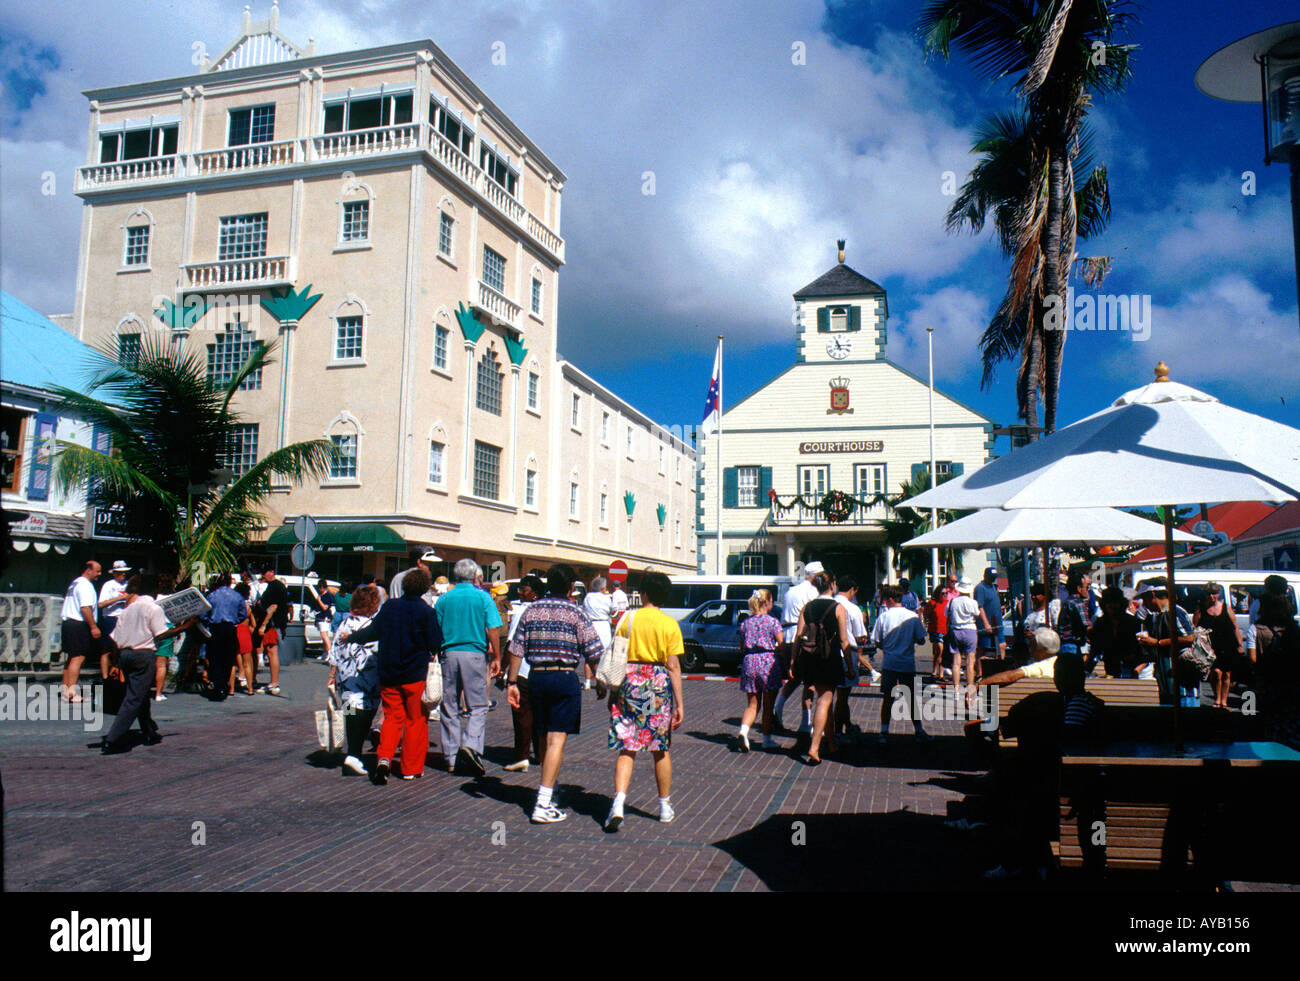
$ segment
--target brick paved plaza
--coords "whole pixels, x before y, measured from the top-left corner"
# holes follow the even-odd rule
[[[488,776],[476,781],[428,768],[422,780],[374,787],[363,777],[344,777],[315,746],[312,712],[322,704],[326,668],[311,660],[282,672],[283,698],[238,696],[217,705],[195,695],[172,695],[154,711],[166,739],[158,747],[137,746],[126,755],[101,757],[80,722],[5,722],[0,728],[5,799],[5,877],[8,890],[653,890],[742,891],[807,889],[896,890],[984,889],[979,873],[995,863],[985,844],[942,827],[944,819],[964,813],[962,801],[977,776],[954,721],[927,724],[938,737],[928,746],[915,745],[909,725],[895,722],[892,746],[881,752],[870,739],[816,768],[805,768],[787,752],[736,754],[730,745],[743,703],[734,682],[685,681],[686,720],[673,743],[675,824],[659,825],[651,762],[639,759],[622,831],[607,836],[600,825],[609,807],[615,754],[606,747],[606,714],[592,694],[584,704],[582,733],[570,740],[558,795],[572,817],[560,825],[534,826],[528,820],[540,773],[509,774],[510,715],[502,692],[488,719]],[[853,695],[852,718],[868,734],[878,731],[879,690],[861,686]],[[130,826],[130,848],[92,848],[110,829]],[[789,705],[786,723],[797,722],[796,706]],[[199,821],[207,843],[195,844]]]
[[[622,831],[606,836],[601,827],[612,791],[614,753],[606,747],[605,712],[593,695],[584,703],[583,732],[570,740],[559,789],[560,804],[573,812],[563,825],[533,826],[528,819],[540,772],[506,773],[511,718],[502,693],[488,719],[488,775],[477,782],[432,769],[421,780],[374,787],[363,777],[343,777],[315,747],[312,712],[322,704],[325,667],[310,661],[283,671],[283,698],[238,696],[218,705],[194,695],[173,695],[154,712],[166,739],[157,747],[137,746],[125,756],[101,757],[80,722],[9,722],[0,727],[5,793],[6,880],[10,890],[507,889],[566,890],[636,889],[717,891],[814,888],[895,889],[969,888],[979,872],[967,845],[941,826],[970,777],[955,722],[931,727],[944,736],[927,748],[914,745],[909,726],[895,726],[895,745],[883,753],[874,746],[854,746],[817,769],[805,768],[787,753],[734,753],[730,743],[743,703],[734,682],[685,681],[686,719],[673,744],[675,824],[659,825],[649,758],[638,762]],[[86,862],[87,842],[123,822],[152,829],[147,849],[95,850],[96,861]],[[878,690],[863,687],[853,697],[853,718],[865,731],[877,731]],[[206,845],[192,844],[198,821],[204,822]],[[797,721],[796,706],[790,705],[786,722]]]

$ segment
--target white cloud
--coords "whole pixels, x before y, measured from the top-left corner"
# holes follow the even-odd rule
[[[924,377],[928,369],[926,327],[934,328],[934,362],[936,387],[942,388],[946,385],[979,377],[982,370],[978,344],[993,312],[994,302],[988,297],[957,286],[945,286],[937,291],[923,296],[911,311],[889,327],[888,354],[891,359]],[[1013,362],[1003,366],[1001,372],[1010,371],[1013,376],[1017,365]]]

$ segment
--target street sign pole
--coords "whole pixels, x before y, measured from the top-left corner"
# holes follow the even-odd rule
[[[291,564],[300,572],[300,611],[305,610],[305,573],[314,565],[315,551],[309,543],[315,538],[318,530],[317,522],[309,515],[300,515],[293,523],[294,535],[298,540],[290,552]],[[281,658],[284,663],[301,663],[305,654],[306,641],[304,613],[298,620],[289,622],[281,646]]]

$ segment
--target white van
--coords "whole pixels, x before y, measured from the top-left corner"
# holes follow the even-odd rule
[[[785,594],[795,581],[789,576],[741,575],[714,576],[702,575],[671,576],[672,588],[669,601],[662,611],[675,619],[680,619],[690,613],[703,603],[724,599],[739,599],[748,600],[756,588],[771,589],[776,606],[783,605]]]
[[[1178,604],[1189,614],[1194,614],[1201,601],[1206,583],[1217,583],[1227,591],[1239,626],[1244,630],[1249,622],[1248,610],[1250,602],[1262,596],[1264,579],[1268,576],[1277,574],[1288,581],[1287,593],[1292,611],[1298,611],[1297,596],[1300,589],[1300,574],[1264,570],[1176,569],[1174,578]],[[1134,587],[1139,588],[1144,581],[1166,578],[1164,570],[1147,570],[1133,573]]]

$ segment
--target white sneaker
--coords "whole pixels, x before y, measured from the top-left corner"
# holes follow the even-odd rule
[[[870,677],[870,685],[877,686],[881,683],[882,676],[880,672],[873,670]]]
[[[660,810],[659,821],[662,823],[672,823],[675,819],[675,811],[670,804],[662,804]]]
[[[428,716],[428,721],[433,722],[440,722],[441,718],[440,708],[436,707],[429,711]]]
[[[531,822],[537,824],[558,823],[567,819],[568,813],[552,805],[540,805],[535,805],[531,818]]]
[[[366,772],[363,762],[357,757],[348,755],[343,762],[343,768],[352,773],[363,776]]]
[[[623,806],[616,804],[612,806],[604,824],[604,829],[608,832],[616,832],[619,828],[624,819],[624,811]]]
[[[531,762],[526,758],[504,766],[504,770],[511,772],[527,772]]]
[[[167,696],[159,692],[154,699],[157,702],[167,701]]]

